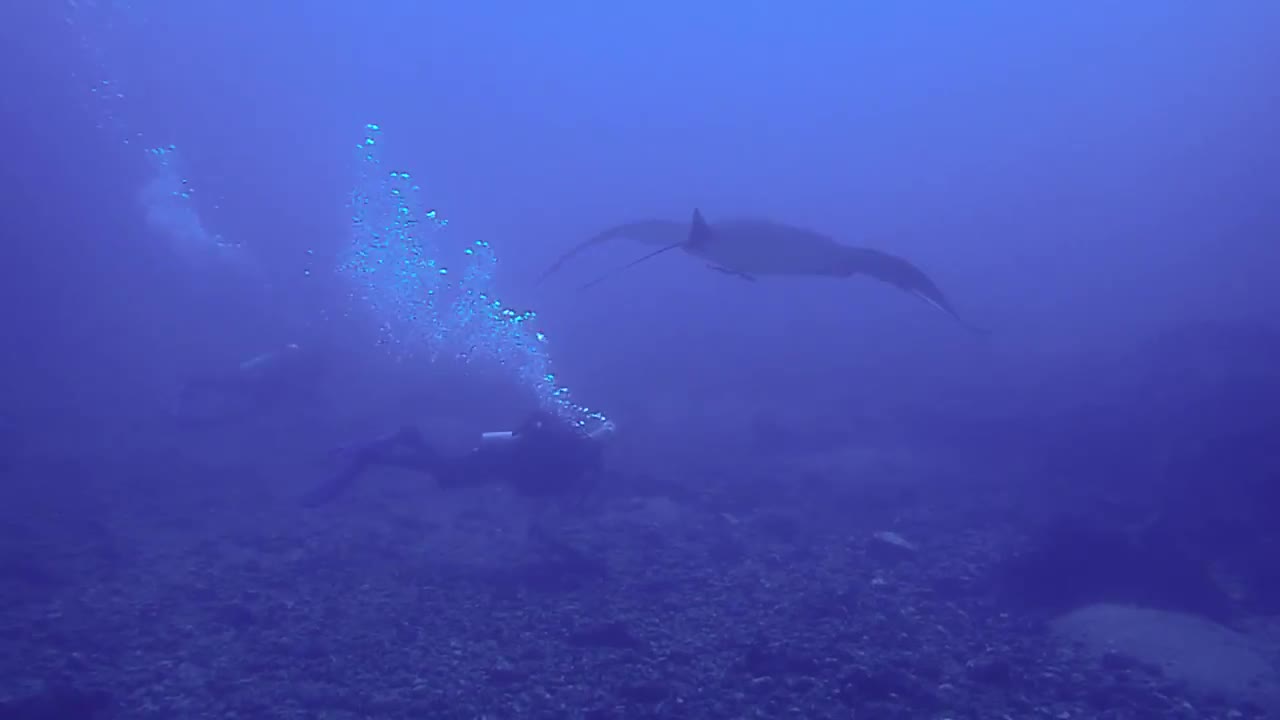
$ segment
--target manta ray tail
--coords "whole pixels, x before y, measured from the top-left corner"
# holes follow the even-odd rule
[[[675,248],[681,247],[685,244],[682,242],[662,247],[624,265],[609,271],[598,276],[592,280],[579,286],[579,290],[585,290],[597,284],[610,277],[639,264],[649,259]]]

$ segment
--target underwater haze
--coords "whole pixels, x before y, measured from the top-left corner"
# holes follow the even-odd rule
[[[924,718],[1280,718],[1280,285],[1279,5],[1267,2],[776,2],[166,3],[155,0],[14,0],[0,9],[4,235],[0,458],[0,720],[38,718]]]

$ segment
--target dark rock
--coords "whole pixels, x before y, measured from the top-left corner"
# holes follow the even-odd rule
[[[539,525],[534,525],[528,532],[529,541],[544,555],[544,560],[539,565],[542,570],[553,570],[564,576],[570,576],[590,580],[603,580],[609,578],[609,567],[603,558],[597,557],[581,549],[563,537],[551,532]]]
[[[585,627],[574,631],[567,638],[569,644],[578,647],[629,649],[640,649],[644,647],[644,643],[633,635],[629,628],[621,622],[611,622]]]
[[[931,578],[929,590],[938,598],[952,599],[969,597],[975,593],[975,584],[973,578],[963,575],[945,575]]]
[[[1013,667],[1006,659],[995,657],[984,657],[971,660],[966,666],[969,677],[978,682],[989,685],[1004,687],[1010,686],[1013,676]]]
[[[66,584],[66,579],[60,576],[50,568],[30,558],[23,557],[15,553],[0,556],[0,581],[7,585],[44,589],[60,587]]]
[[[801,522],[793,516],[776,513],[767,513],[754,520],[751,524],[753,530],[758,532],[761,536],[788,543],[793,543],[801,534]]]
[[[1138,667],[1138,661],[1132,657],[1115,651],[1108,651],[1101,656],[1101,664],[1103,668],[1109,671],[1115,672],[1131,670]]]
[[[806,596],[797,603],[796,612],[798,619],[808,622],[819,621],[836,618],[845,618],[855,611],[862,586],[856,584],[852,584],[843,590],[833,590],[828,592]]]
[[[41,693],[8,703],[0,704],[0,720],[93,720],[104,717],[113,703],[113,699],[108,693],[101,691],[87,691],[64,687],[55,687]]]
[[[1224,708],[1228,703],[1228,699],[1225,694],[1217,690],[1212,690],[1203,695],[1202,702],[1204,706],[1212,708]]]
[[[845,675],[839,697],[845,704],[854,707],[896,699],[910,700],[918,695],[919,686],[914,679],[904,672],[891,668],[859,668]]]
[[[747,548],[741,540],[726,537],[710,545],[707,550],[708,559],[715,565],[723,567],[731,567],[740,563],[747,557]]]
[[[644,704],[657,704],[667,699],[671,694],[671,690],[666,685],[656,681],[651,681],[624,685],[617,690],[619,697],[629,702]]]
[[[1127,694],[1122,686],[1112,683],[1104,683],[1089,687],[1087,694],[1087,700],[1093,707],[1099,710],[1122,707],[1128,704]]]
[[[692,667],[697,660],[696,656],[689,652],[681,650],[672,650],[665,655],[664,664],[668,666]]]
[[[487,678],[490,684],[501,686],[512,685],[526,681],[530,677],[528,673],[514,668],[506,667],[490,669],[487,674]]]
[[[941,661],[935,658],[925,657],[920,657],[915,660],[913,665],[915,672],[920,678],[933,683],[937,683],[941,682],[945,674],[944,667]]]
[[[815,658],[805,653],[778,647],[762,642],[757,642],[748,649],[743,659],[743,666],[747,673],[755,677],[795,675],[810,676],[819,674],[821,667]]]
[[[587,709],[583,714],[584,720],[614,720],[623,716],[617,707],[611,706],[598,707]]]
[[[246,604],[238,602],[221,604],[214,610],[214,617],[217,621],[234,629],[243,629],[254,627],[257,623],[256,613]]]
[[[1084,517],[1064,516],[1044,527],[1028,548],[999,564],[992,579],[999,595],[1008,603],[1020,609],[1058,613],[1095,603],[1127,603],[1200,615],[1222,622],[1231,620],[1233,603],[1202,561],[1167,524],[1155,523],[1127,526],[1117,520],[1111,524]]]

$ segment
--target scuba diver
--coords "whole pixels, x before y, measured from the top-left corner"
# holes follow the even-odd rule
[[[249,359],[231,369],[189,378],[182,386],[172,413],[175,420],[181,425],[190,427],[229,424],[280,404],[313,396],[317,391],[325,366],[321,352],[315,349],[305,349],[296,343],[289,343],[281,348]]]
[[[387,465],[431,474],[442,488],[471,487],[489,484],[506,484],[522,496],[537,498],[576,496],[582,499],[592,488],[593,482],[602,468],[602,438],[615,429],[610,421],[591,433],[549,413],[537,410],[516,431],[484,433],[477,447],[462,455],[446,456],[431,446],[416,427],[408,426],[354,449],[352,460],[342,471],[303,497],[303,504],[312,508],[329,503],[347,491],[370,466]]]
[[[302,505],[313,508],[332,502],[349,489],[366,470],[375,465],[392,466],[431,474],[441,487],[452,488],[499,484],[509,485],[517,494],[538,500],[586,500],[602,470],[603,438],[615,430],[611,421],[590,432],[555,415],[540,411],[533,413],[516,431],[484,433],[478,446],[462,455],[444,455],[431,446],[416,427],[408,426],[353,450],[351,462],[340,472],[302,497]],[[528,539],[542,551],[542,559],[534,564],[530,577],[536,577],[538,583],[575,583],[606,578],[609,574],[608,564],[576,547],[535,519],[528,527]]]

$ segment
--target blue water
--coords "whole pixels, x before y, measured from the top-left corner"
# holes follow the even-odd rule
[[[271,4],[80,0],[12,3],[0,11],[4,149],[3,406],[0,410],[0,720],[12,718],[1251,718],[1280,717],[1280,436],[1280,187],[1278,6],[1262,2],[863,4],[697,3]],[[464,453],[541,411],[601,449],[604,464],[581,494],[539,466],[455,488],[429,472],[376,466],[335,501],[313,508],[302,498],[390,432],[413,427],[440,453]]]

